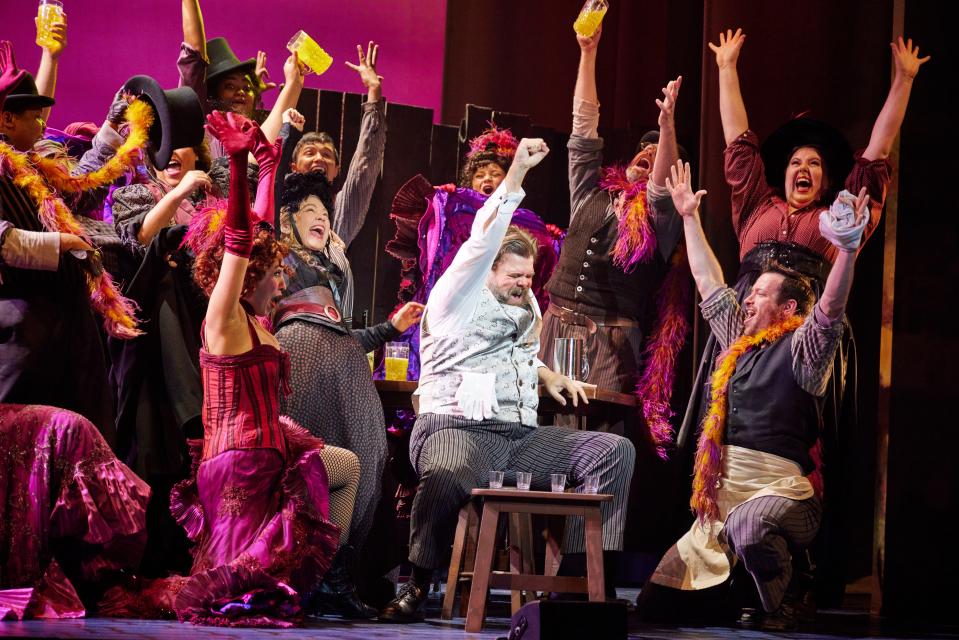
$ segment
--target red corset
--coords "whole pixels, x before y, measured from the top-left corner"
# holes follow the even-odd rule
[[[275,448],[286,458],[286,444],[283,432],[279,424],[279,392],[289,393],[287,382],[290,364],[289,355],[273,346],[261,343],[248,315],[248,326],[253,344],[252,349],[240,355],[212,355],[204,347],[199,351],[204,395],[202,418],[204,427],[203,460],[207,460],[225,451],[234,449]]]

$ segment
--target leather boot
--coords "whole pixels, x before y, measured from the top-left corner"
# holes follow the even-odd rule
[[[356,554],[355,549],[349,545],[342,545],[335,556],[332,564],[319,588],[304,599],[304,609],[314,615],[336,615],[349,619],[371,619],[377,615],[377,611],[361,601],[357,593],[353,576],[355,568]]]

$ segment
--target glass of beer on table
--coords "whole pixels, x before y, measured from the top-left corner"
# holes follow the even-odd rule
[[[407,380],[409,352],[409,343],[391,342],[385,346],[385,380],[403,381]]]

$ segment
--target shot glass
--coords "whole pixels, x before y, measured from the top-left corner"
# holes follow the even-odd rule
[[[551,488],[552,492],[564,492],[566,485],[566,474],[550,474]]]
[[[531,472],[516,472],[516,483],[517,489],[522,491],[526,491],[530,490],[532,476]]]
[[[503,471],[489,471],[489,488],[494,489],[502,489],[503,485],[504,473]]]
[[[584,484],[583,492],[587,494],[597,494],[598,492],[600,482],[600,478],[599,474],[590,474],[586,476]]]

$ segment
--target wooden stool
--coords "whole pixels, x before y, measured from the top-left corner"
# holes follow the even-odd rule
[[[612,494],[557,493],[538,491],[521,491],[513,489],[472,489],[472,496],[483,498],[484,502],[476,546],[466,623],[466,632],[481,631],[485,616],[487,593],[490,587],[505,588],[514,592],[514,613],[517,593],[522,590],[587,593],[591,602],[605,601],[604,573],[602,559],[602,522],[599,504],[613,500]],[[582,516],[585,521],[585,537],[587,564],[587,578],[557,576],[562,541],[554,526],[546,525],[546,559],[544,576],[532,573],[533,565],[531,543],[524,554],[520,544],[520,557],[515,558],[511,550],[511,573],[491,571],[498,523],[500,513],[521,515],[540,514],[551,516]],[[453,562],[457,564],[457,552],[462,556],[467,541],[471,516],[469,510],[461,511],[454,545]],[[451,613],[453,596],[459,577],[464,573],[451,567],[443,613]],[[524,527],[519,527],[521,539]]]
[[[479,498],[474,498],[461,508],[454,540],[453,548],[441,614],[441,619],[450,620],[453,616],[453,609],[457,593],[460,597],[459,617],[466,617],[471,583],[473,576],[479,528]],[[530,513],[510,513],[508,531],[510,572],[516,574],[528,574],[535,572],[534,561],[532,523]],[[511,612],[514,613],[525,604],[535,599],[535,592],[516,589],[511,592]]]

